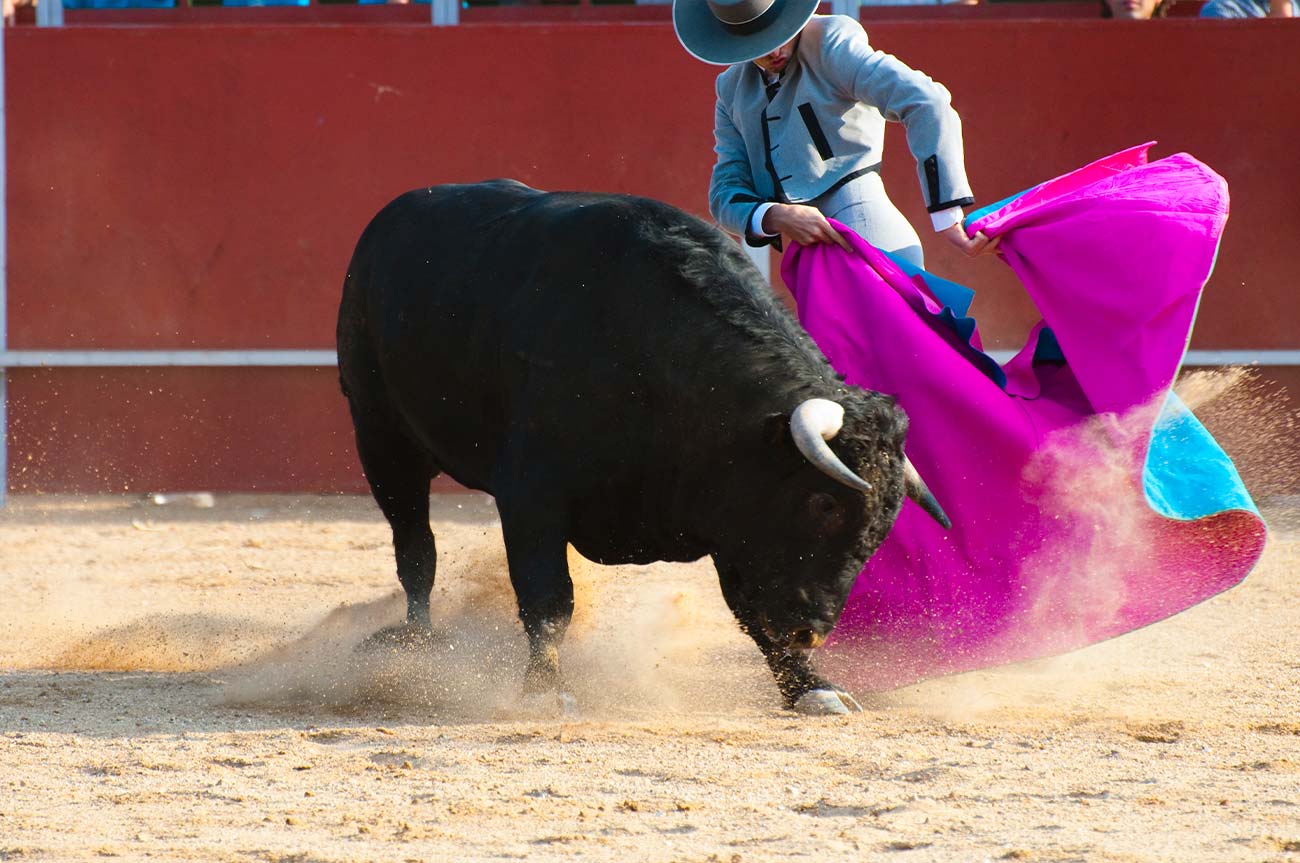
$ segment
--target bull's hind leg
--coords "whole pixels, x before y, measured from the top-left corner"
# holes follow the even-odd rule
[[[429,602],[436,571],[436,544],[429,522],[429,484],[440,471],[422,450],[399,431],[385,423],[358,416],[354,409],[357,446],[364,473],[377,503],[391,526],[398,578],[407,597],[406,625],[378,633],[371,639],[405,641],[429,636],[431,630]]]
[[[516,488],[497,492],[496,501],[501,518],[510,578],[516,595],[520,617],[529,643],[529,658],[524,681],[524,696],[537,700],[555,699],[560,710],[573,711],[574,703],[562,688],[559,658],[559,646],[571,621],[574,605],[574,593],[566,555],[565,515],[544,492],[532,494]]]

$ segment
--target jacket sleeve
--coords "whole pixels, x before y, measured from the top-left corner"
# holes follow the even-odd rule
[[[950,92],[942,85],[890,55],[870,47],[866,33],[858,22],[846,18],[827,33],[823,45],[824,65],[844,92],[857,100],[876,107],[887,120],[903,123],[909,148],[917,163],[919,178],[926,207],[932,213],[953,207],[973,204],[974,199],[965,171],[961,119],[952,107]]]
[[[772,244],[776,238],[749,234],[748,226],[751,215],[758,206],[767,200],[756,193],[747,152],[742,135],[731,119],[725,83],[719,75],[715,111],[714,131],[716,160],[709,184],[709,204],[711,214],[724,230],[744,238],[747,244],[757,247]]]

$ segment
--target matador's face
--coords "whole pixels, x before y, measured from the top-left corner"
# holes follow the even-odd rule
[[[1140,20],[1151,19],[1154,15],[1155,10],[1159,4],[1158,0],[1107,0],[1113,17],[1117,19],[1131,19]]]
[[[799,38],[797,34],[790,41],[771,52],[752,61],[766,72],[779,74],[786,68],[793,56]]]

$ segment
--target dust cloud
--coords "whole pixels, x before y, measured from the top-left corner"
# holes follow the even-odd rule
[[[372,579],[381,589],[347,588],[350,577],[332,579],[329,594],[347,597],[314,614],[304,609],[321,607],[309,584],[278,577],[275,561],[247,562],[256,583],[292,583],[296,595],[286,610],[258,601],[259,587],[247,594],[260,616],[240,616],[221,600],[222,612],[192,611],[165,602],[160,610],[136,615],[140,594],[96,588],[90,598],[67,596],[33,603],[21,620],[31,637],[5,654],[10,666],[73,672],[160,672],[205,674],[221,682],[215,705],[359,715],[371,710],[409,712],[432,720],[477,721],[526,716],[537,710],[519,697],[528,647],[518,617],[499,532],[435,524],[440,543],[439,569],[432,600],[433,638],[400,645],[368,638],[403,621],[406,601],[390,572]],[[560,651],[564,684],[584,717],[625,717],[700,712],[728,713],[739,706],[776,704],[776,692],[752,642],[740,634],[723,604],[710,563],[673,567],[601,567],[569,550],[569,561],[575,587],[575,615]],[[186,554],[178,533],[202,533],[201,523],[188,510],[173,522],[150,523],[142,532],[139,517],[131,520],[134,544],[165,545],[175,554]],[[250,580],[205,573],[179,578],[181,584],[242,596]],[[237,543],[250,554],[294,560],[293,550],[258,537]],[[386,542],[364,541],[343,544],[347,551],[368,553],[390,568],[391,550]],[[189,606],[212,604],[209,596]]]
[[[96,630],[90,635],[75,639],[71,645],[59,651],[48,665],[52,669],[74,671],[117,671],[194,672],[215,670],[245,662],[276,641],[283,634],[271,626],[229,615],[213,615],[201,613],[149,614],[136,620]]]
[[[1020,642],[1039,655],[1058,653],[1113,627],[1129,596],[1131,574],[1142,566],[1152,528],[1141,488],[1141,443],[1147,439],[1158,405],[1148,404],[1121,415],[1101,415],[1050,436],[1023,470],[1024,484],[1038,510],[1058,514],[1046,543],[1023,561],[1019,582],[1033,587],[1016,622]]]
[[[34,589],[12,615],[32,637],[22,648],[10,640],[3,657],[9,666],[74,671],[205,673],[221,681],[218,704],[359,714],[373,708],[413,711],[430,718],[479,721],[520,715],[519,693],[526,653],[497,527],[435,524],[442,548],[433,604],[435,638],[402,650],[365,646],[368,636],[403,619],[404,602],[392,576],[387,532],[371,513],[364,525],[320,526],[309,540],[284,544],[255,523],[215,538],[204,521],[223,517],[221,507],[144,525],[132,510],[119,513],[133,528],[111,538],[98,528],[77,547],[44,554],[76,571],[75,558],[153,560],[185,591],[144,614],[135,613],[138,594],[162,591],[162,579],[147,577],[125,594],[112,584],[90,584],[78,607]],[[577,608],[561,654],[565,685],[587,717],[632,717],[680,713],[752,711],[778,705],[775,688],[757,650],[737,629],[718,594],[712,566],[599,567],[570,552]],[[1128,416],[1098,419],[1063,433],[1046,446],[1026,472],[1040,503],[1066,515],[1063,542],[1082,554],[1044,547],[1026,562],[1042,588],[1025,604],[1027,623],[1017,626],[1018,640],[1033,632],[1037,654],[1058,653],[1112,622],[1127,597],[1123,576],[1145,543],[1140,490],[1134,489],[1136,444],[1149,426],[1151,405]],[[1224,444],[1257,496],[1294,493],[1296,480],[1295,411],[1250,369],[1189,373],[1179,382],[1178,393]],[[1096,650],[1022,665],[990,686],[977,673],[929,687],[929,708],[941,715],[1022,703],[1042,680],[1071,680],[1071,686],[1094,692],[1117,667]],[[240,550],[246,571],[205,565],[196,551],[223,545]],[[347,563],[297,584],[287,574],[326,565],[298,561],[307,548]],[[287,609],[272,614],[257,592],[282,592],[292,584]],[[923,707],[913,687],[895,697],[875,698],[872,704]],[[248,588],[237,603],[221,600],[202,612],[214,595]],[[49,501],[53,513],[77,511],[71,504]],[[116,511],[102,503],[93,518],[107,520]]]
[[[1102,415],[1053,435],[1024,469],[1025,485],[1040,508],[1061,514],[1058,533],[1024,561],[1022,581],[1033,586],[1013,627],[990,652],[1038,655],[1043,658],[944,678],[897,691],[892,701],[948,718],[971,718],[1032,710],[1033,704],[1073,700],[1081,710],[1103,710],[1116,690],[1132,690],[1129,703],[1120,709],[1132,719],[1160,715],[1159,703],[1136,697],[1150,661],[1139,658],[1153,641],[1168,660],[1230,653],[1230,646],[1162,638],[1169,630],[1158,626],[1118,636],[1079,650],[1116,625],[1127,602],[1150,601],[1140,573],[1152,557],[1152,533],[1157,521],[1144,500],[1141,482],[1145,441],[1163,398],[1120,415]],[[1187,372],[1178,381],[1174,392],[1214,436],[1234,462],[1246,486],[1274,531],[1300,526],[1294,514],[1300,486],[1300,413],[1280,385],[1263,379],[1256,368],[1234,367]],[[1182,615],[1206,614],[1196,607]]]
[[[1300,496],[1300,407],[1290,398],[1282,385],[1266,378],[1253,366],[1193,371],[1181,376],[1174,391],[1202,422],[1233,460],[1246,486],[1261,507],[1270,507],[1276,499]]]
[[[1037,510],[1057,514],[1046,542],[1023,560],[1020,583],[1030,589],[1014,624],[1022,651],[1047,656],[1088,643],[1124,626],[1123,609],[1132,602],[1159,607],[1160,599],[1146,594],[1167,587],[1160,579],[1147,578],[1143,571],[1169,565],[1160,559],[1156,537],[1162,521],[1148,506],[1142,486],[1146,441],[1165,398],[1161,397],[1121,414],[1102,414],[1050,435],[1023,470],[1024,487]],[[1260,379],[1255,369],[1236,367],[1187,373],[1179,382],[1175,393],[1205,424],[1216,426],[1221,444],[1234,460],[1256,502],[1264,506],[1281,492],[1295,492],[1297,414],[1281,389]],[[1215,541],[1208,533],[1201,541]]]
[[[315,705],[343,713],[378,707],[416,709],[463,721],[532,717],[537,709],[519,698],[527,651],[502,553],[473,561],[446,573],[441,569],[432,607],[434,635],[426,641],[399,646],[367,644],[369,636],[402,620],[406,603],[400,591],[373,602],[339,606],[305,634],[233,669],[222,700],[230,704],[276,706]],[[708,599],[681,585],[639,582],[635,567],[604,568],[585,561],[570,548],[569,561],[575,584],[575,617],[560,650],[564,689],[574,696],[584,718],[731,710],[747,688],[757,698],[761,675],[737,673],[733,654],[748,647],[727,620],[709,620],[719,609],[704,610]]]

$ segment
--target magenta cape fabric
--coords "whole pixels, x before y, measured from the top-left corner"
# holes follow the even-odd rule
[[[1267,530],[1226,455],[1169,391],[1186,349],[1202,288],[1211,271],[1229,206],[1224,180],[1186,154],[1146,163],[1147,144],[1091,164],[973,217],[966,229],[1001,238],[1000,250],[1043,316],[1021,353],[1001,368],[980,350],[974,322],[965,316],[969,291],[919,271],[904,272],[900,264],[847,230],[853,254],[829,244],[790,249],[781,269],[798,305],[800,320],[833,364],[851,383],[895,395],[912,420],[906,451],[954,522],[947,532],[907,501],[889,537],[864,568],[818,664],[839,683],[854,689],[884,689],[932,676],[1066,651],[1156,622],[1230,587],[1245,577],[1262,552]]]

